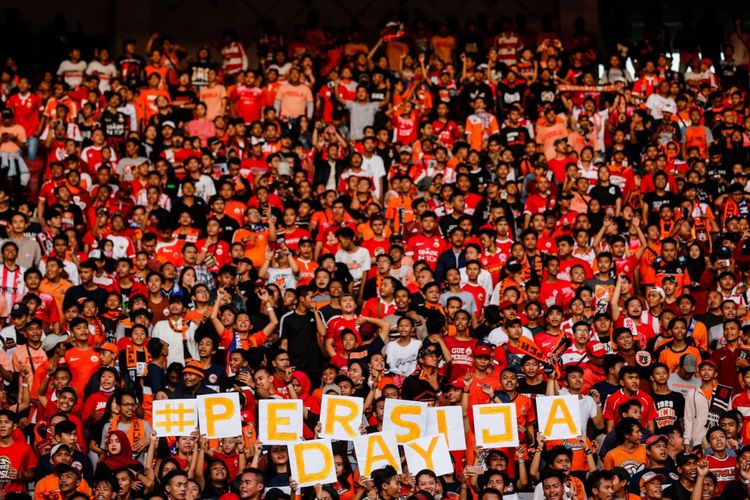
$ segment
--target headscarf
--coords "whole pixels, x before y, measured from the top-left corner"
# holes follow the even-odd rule
[[[691,282],[696,283],[700,281],[702,275],[706,268],[705,253],[703,247],[696,243],[694,243],[689,246],[691,247],[694,245],[698,247],[700,251],[698,258],[694,259],[690,257],[688,252],[686,266]]]
[[[114,455],[110,453],[106,445],[105,448],[107,456],[101,460],[110,470],[115,471],[133,467],[141,467],[142,465],[140,461],[133,459],[133,453],[131,444],[126,433],[120,430],[113,430],[108,433],[106,444],[107,446],[109,439],[112,434],[117,436],[120,442],[120,452]]]
[[[297,397],[303,402],[303,406],[307,407],[313,414],[320,414],[320,403],[317,399],[312,397],[311,392],[311,383],[309,377],[303,372],[299,370],[293,371],[292,377],[296,379],[301,385],[301,390]]]

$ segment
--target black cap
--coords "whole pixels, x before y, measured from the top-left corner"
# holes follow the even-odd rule
[[[21,302],[14,304],[9,315],[13,318],[19,318],[25,316],[29,314],[29,310],[27,305]]]

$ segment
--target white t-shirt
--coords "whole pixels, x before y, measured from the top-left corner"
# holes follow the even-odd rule
[[[275,284],[283,291],[296,288],[297,284],[296,278],[291,268],[279,269],[281,268],[269,268],[268,273],[267,284]]]
[[[381,180],[386,174],[383,160],[378,154],[374,154],[370,159],[366,158],[363,154],[362,158],[363,162],[361,167],[363,171],[367,172],[374,180],[374,184],[373,188],[374,192],[374,197],[379,200],[381,196]]]
[[[497,347],[497,346],[506,344],[509,340],[508,336],[503,327],[497,327],[490,332],[485,338],[484,340],[489,343]],[[522,327],[522,336],[533,342],[534,340],[533,335],[529,329],[525,327]]]
[[[356,286],[360,283],[371,267],[371,258],[369,253],[366,249],[359,247],[352,253],[340,249],[336,252],[335,257],[336,262],[343,263],[347,265],[352,264],[358,264],[353,268],[348,268]]]
[[[663,117],[662,111],[667,103],[671,103],[676,110],[676,102],[672,99],[663,97],[656,93],[652,93],[648,98],[646,102],[646,106],[650,111],[653,118],[660,121]]]
[[[86,62],[81,60],[76,63],[74,63],[69,60],[65,60],[60,63],[57,72],[57,76],[62,76],[66,84],[73,88],[79,87],[82,82],[84,73],[87,68]]]
[[[579,401],[580,421],[582,432],[585,433],[589,420],[595,416],[596,414],[597,405],[591,396],[587,395],[583,395],[582,399],[579,395]],[[571,395],[566,387],[559,390],[559,395]]]
[[[110,62],[111,63],[105,65],[100,62],[95,60],[90,63],[86,69],[86,75],[96,75],[99,79],[99,90],[102,92],[106,92],[110,90],[110,80],[117,75],[117,70],[114,64]]]
[[[413,373],[417,366],[418,353],[422,344],[418,339],[410,339],[410,343],[405,346],[400,346],[396,340],[388,342],[383,350],[383,355],[385,356],[389,371],[391,373],[405,377]]]

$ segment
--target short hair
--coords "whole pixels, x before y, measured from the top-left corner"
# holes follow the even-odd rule
[[[630,417],[626,417],[616,424],[615,429],[615,435],[618,443],[620,444],[624,443],[627,435],[633,432],[633,429],[638,428],[640,429],[640,423],[635,419]]]
[[[588,483],[591,488],[599,488],[602,481],[610,481],[614,479],[614,475],[611,471],[605,470],[596,470],[589,475],[588,479]]]
[[[620,370],[618,374],[618,380],[622,380],[628,375],[634,374],[640,377],[639,369],[635,366],[625,365]]]

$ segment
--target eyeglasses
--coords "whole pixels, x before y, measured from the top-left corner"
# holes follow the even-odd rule
[[[127,403],[122,403],[121,406],[126,407],[135,407],[136,405],[136,403],[134,402],[131,402]]]

